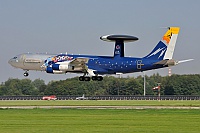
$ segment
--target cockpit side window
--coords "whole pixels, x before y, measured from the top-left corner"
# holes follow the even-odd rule
[[[16,55],[14,58],[13,56],[13,59],[17,59]]]

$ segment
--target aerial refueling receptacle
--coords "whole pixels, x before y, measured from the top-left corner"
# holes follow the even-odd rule
[[[126,35],[104,35],[106,36],[101,36],[100,39],[104,41],[115,42],[114,57],[124,57],[124,42],[128,42],[137,41],[138,39],[137,37]]]

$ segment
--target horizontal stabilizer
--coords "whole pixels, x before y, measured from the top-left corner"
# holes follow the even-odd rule
[[[153,64],[155,65],[165,65],[166,64],[168,60],[162,60],[160,61]]]
[[[186,59],[188,60],[184,60],[178,61],[178,63],[182,63],[194,60],[195,59]]]
[[[178,64],[178,62],[172,59],[168,60],[162,60],[158,62],[154,63],[154,65],[158,65],[169,66],[174,66]]]
[[[172,59],[168,60],[162,60],[158,62],[154,63],[154,65],[158,65],[169,66],[174,66],[179,64],[182,63],[194,60],[195,59],[190,59],[186,60],[176,61]]]

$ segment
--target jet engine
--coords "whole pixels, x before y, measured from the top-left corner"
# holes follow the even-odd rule
[[[72,66],[68,64],[71,62],[61,62],[58,64],[53,64],[52,67],[53,70],[65,71],[69,70],[73,70],[75,68]]]
[[[53,70],[52,67],[47,67],[46,70],[47,73],[58,74],[62,74],[67,73],[65,71]]]

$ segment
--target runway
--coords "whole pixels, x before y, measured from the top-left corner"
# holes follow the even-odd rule
[[[188,106],[1,106],[0,108],[3,109],[38,109],[36,108],[43,109],[139,109],[137,110],[142,109],[200,109],[200,107]]]

